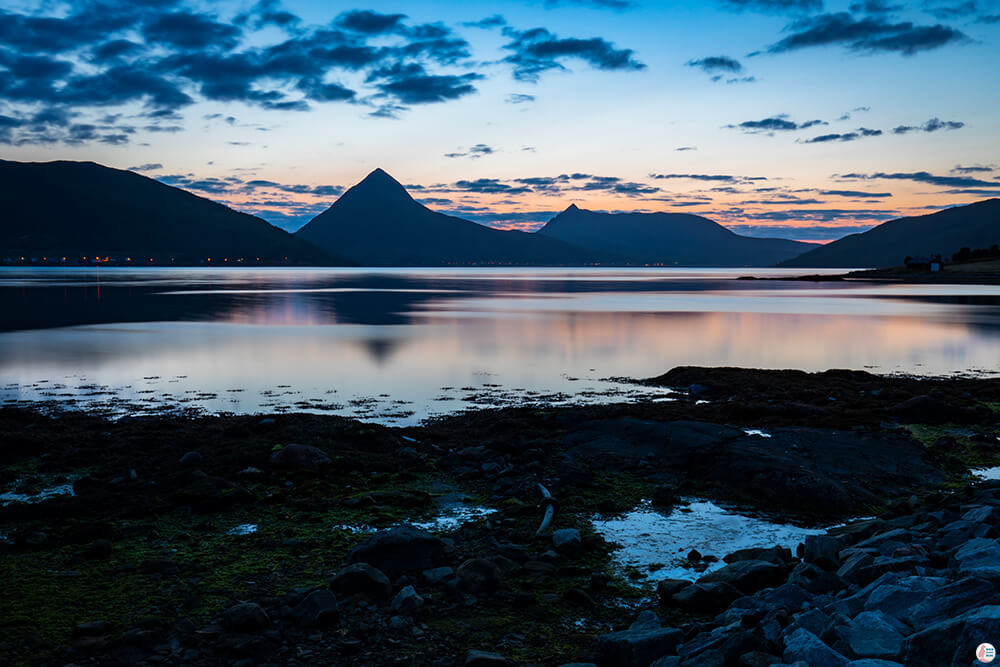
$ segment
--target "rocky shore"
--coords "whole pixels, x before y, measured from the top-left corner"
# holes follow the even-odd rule
[[[255,664],[600,665],[973,665],[976,644],[1000,639],[1000,484],[974,480],[969,468],[1000,465],[1000,380],[885,377],[850,371],[802,372],[681,368],[645,382],[676,388],[676,400],[629,405],[478,411],[403,429],[310,415],[139,418],[108,421],[73,412],[46,415],[21,409],[0,409],[0,577],[0,658],[6,664]],[[642,573],[615,564],[615,547],[594,530],[593,517],[623,513],[650,499],[664,513],[683,511],[686,496],[724,500],[804,521],[848,523],[807,538],[798,550],[768,545],[727,554],[688,553],[692,576],[651,586]],[[539,523],[554,508],[551,526],[539,532]],[[669,544],[664,552],[687,551],[687,544]]]

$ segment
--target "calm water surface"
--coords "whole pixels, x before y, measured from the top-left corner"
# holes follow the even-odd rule
[[[723,365],[820,370],[836,367],[938,375],[967,372],[993,374],[1000,370],[1000,286],[892,285],[735,280],[740,276],[777,277],[803,274],[804,270],[582,269],[117,269],[3,268],[0,279],[0,401],[11,403],[47,401],[109,413],[173,409],[243,412],[302,410],[359,416],[399,424],[474,406],[553,400],[595,401],[645,396],[648,392],[607,378],[653,376],[679,365]]]

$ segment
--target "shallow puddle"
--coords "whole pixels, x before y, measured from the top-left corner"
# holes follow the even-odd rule
[[[724,566],[722,556],[740,549],[781,545],[793,550],[808,535],[823,534],[827,528],[807,528],[740,513],[706,500],[693,500],[687,505],[675,507],[669,514],[655,509],[646,500],[637,508],[623,515],[610,518],[598,516],[592,519],[593,528],[606,539],[621,546],[613,555],[620,566],[637,568],[644,576],[646,581],[657,581],[670,578],[694,580],[703,574]],[[705,556],[715,556],[718,560],[699,572],[686,557],[693,548]]]
[[[228,530],[226,534],[237,536],[248,535],[258,532],[258,524],[248,523],[240,524]]]
[[[993,466],[995,467],[981,468],[971,470],[973,476],[980,480],[1000,480],[1000,466]]]
[[[488,507],[469,505],[452,505],[444,508],[440,514],[430,521],[412,522],[416,526],[432,532],[446,532],[456,529],[466,522],[479,520],[492,514],[497,511]]]
[[[39,490],[35,492],[23,492],[11,491],[0,493],[0,505],[6,505],[17,502],[28,503],[37,503],[56,496],[74,496],[73,483],[66,483]]]

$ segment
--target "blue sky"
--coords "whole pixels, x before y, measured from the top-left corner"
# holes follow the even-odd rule
[[[1000,195],[1000,0],[922,1],[723,0],[701,3],[595,0],[337,3],[295,0],[209,3],[180,0],[87,0],[75,3],[6,1],[0,9],[0,140],[5,158],[23,160],[90,160],[136,171],[253,213],[294,231],[375,166],[388,170],[430,207],[496,226],[532,229],[571,203],[599,210],[683,211],[704,214],[742,233],[826,241],[892,218]]]

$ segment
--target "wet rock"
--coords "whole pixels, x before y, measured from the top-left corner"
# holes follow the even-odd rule
[[[1000,636],[1000,606],[986,606],[966,613],[956,618],[943,621],[922,630],[912,635],[904,642],[902,662],[909,667],[929,667],[941,665],[962,665],[975,664],[975,649],[981,642]]]
[[[674,594],[693,584],[689,581],[680,579],[668,579],[657,582],[657,592],[661,602],[667,603]]]
[[[864,604],[864,611],[882,611],[894,618],[899,619],[905,618],[909,613],[911,609],[925,599],[929,593],[945,585],[946,580],[936,577],[908,576],[897,579],[895,583],[888,583],[875,587],[871,592]]]
[[[412,616],[421,610],[424,605],[424,600],[416,591],[412,585],[409,585],[400,590],[393,599],[390,606],[391,610],[399,614],[406,616]]]
[[[392,584],[384,572],[366,563],[355,563],[340,570],[330,581],[330,588],[342,596],[360,595],[378,599],[386,599],[391,595]]]
[[[189,451],[182,456],[179,460],[179,465],[187,467],[197,467],[203,464],[203,457],[198,451]]]
[[[786,567],[765,561],[755,560],[747,560],[730,563],[717,570],[703,576],[698,580],[698,584],[717,583],[726,583],[733,586],[745,594],[751,594],[763,589],[780,585],[784,580],[787,574]]]
[[[783,654],[783,658],[786,663],[804,662],[810,667],[846,667],[848,659],[825,644],[817,637],[809,631],[799,627],[785,638],[785,648]]]
[[[843,580],[835,573],[822,569],[812,564],[803,562],[798,564],[792,571],[788,578],[788,583],[796,585],[815,595],[839,591],[845,587]]]
[[[961,574],[967,576],[976,576],[993,580],[1000,580],[1000,544],[996,540],[984,538],[975,538],[963,545],[954,555],[955,568]]]
[[[72,637],[96,637],[105,635],[111,631],[112,627],[110,623],[103,621],[92,621],[79,624],[74,627],[72,633]]]
[[[468,560],[462,563],[456,571],[459,584],[463,591],[475,594],[495,591],[501,584],[501,573],[499,568],[493,561],[479,558]]]
[[[719,582],[711,583],[697,583],[689,585],[671,596],[671,601],[677,606],[694,611],[704,613],[716,613],[724,609],[741,596],[740,591],[728,583]]]
[[[463,664],[464,667],[510,667],[511,663],[505,658],[499,654],[475,650],[469,651]]]
[[[791,552],[787,547],[777,546],[765,548],[753,548],[738,550],[730,553],[723,557],[723,561],[727,563],[749,560],[759,560],[781,565],[791,562],[793,560]]]
[[[986,604],[1000,602],[1000,598],[990,583],[982,579],[970,577],[948,584],[929,593],[911,609],[904,619],[912,628],[923,628],[953,618],[972,609]]]
[[[863,552],[857,552],[852,554],[845,560],[843,564],[837,571],[837,575],[848,582],[864,586],[885,572],[876,573],[875,569],[871,567],[874,563],[874,558],[871,553]]]
[[[582,545],[581,533],[573,527],[554,531],[552,535],[552,543],[556,550],[561,553],[575,553],[579,551]]]
[[[840,567],[841,562],[838,554],[843,545],[842,540],[830,535],[810,535],[805,538],[803,560],[823,569],[834,571]]]
[[[270,463],[277,466],[309,469],[314,470],[331,463],[330,457],[317,447],[307,445],[289,444],[274,452],[270,458]]]
[[[422,575],[426,583],[431,586],[436,586],[450,579],[454,574],[454,569],[446,566],[428,569],[423,571]]]
[[[270,627],[270,619],[262,607],[255,603],[248,602],[235,605],[225,610],[223,614],[223,625],[227,630],[252,633],[260,632]]]
[[[662,485],[656,488],[653,492],[651,502],[654,507],[662,509],[671,508],[677,504],[678,500],[675,487]]]
[[[683,638],[683,632],[675,628],[662,628],[656,614],[648,610],[641,613],[629,629],[600,636],[598,640],[599,664],[603,667],[648,667],[653,661],[667,653],[673,653]]]
[[[904,641],[899,622],[880,612],[863,612],[854,618],[846,630],[845,639],[852,653],[859,658],[872,658],[893,659],[899,655]]]
[[[404,525],[377,532],[350,552],[347,560],[348,564],[359,563],[367,563],[385,572],[388,576],[395,577],[407,572],[422,571],[442,565],[445,558],[446,549],[443,541],[426,531],[411,525]]]
[[[774,655],[758,651],[751,651],[740,656],[738,664],[739,667],[767,667],[781,663],[782,659]]]
[[[330,590],[320,589],[310,593],[297,605],[292,609],[291,616],[297,624],[304,627],[329,625],[338,618],[338,605],[336,597]]]

